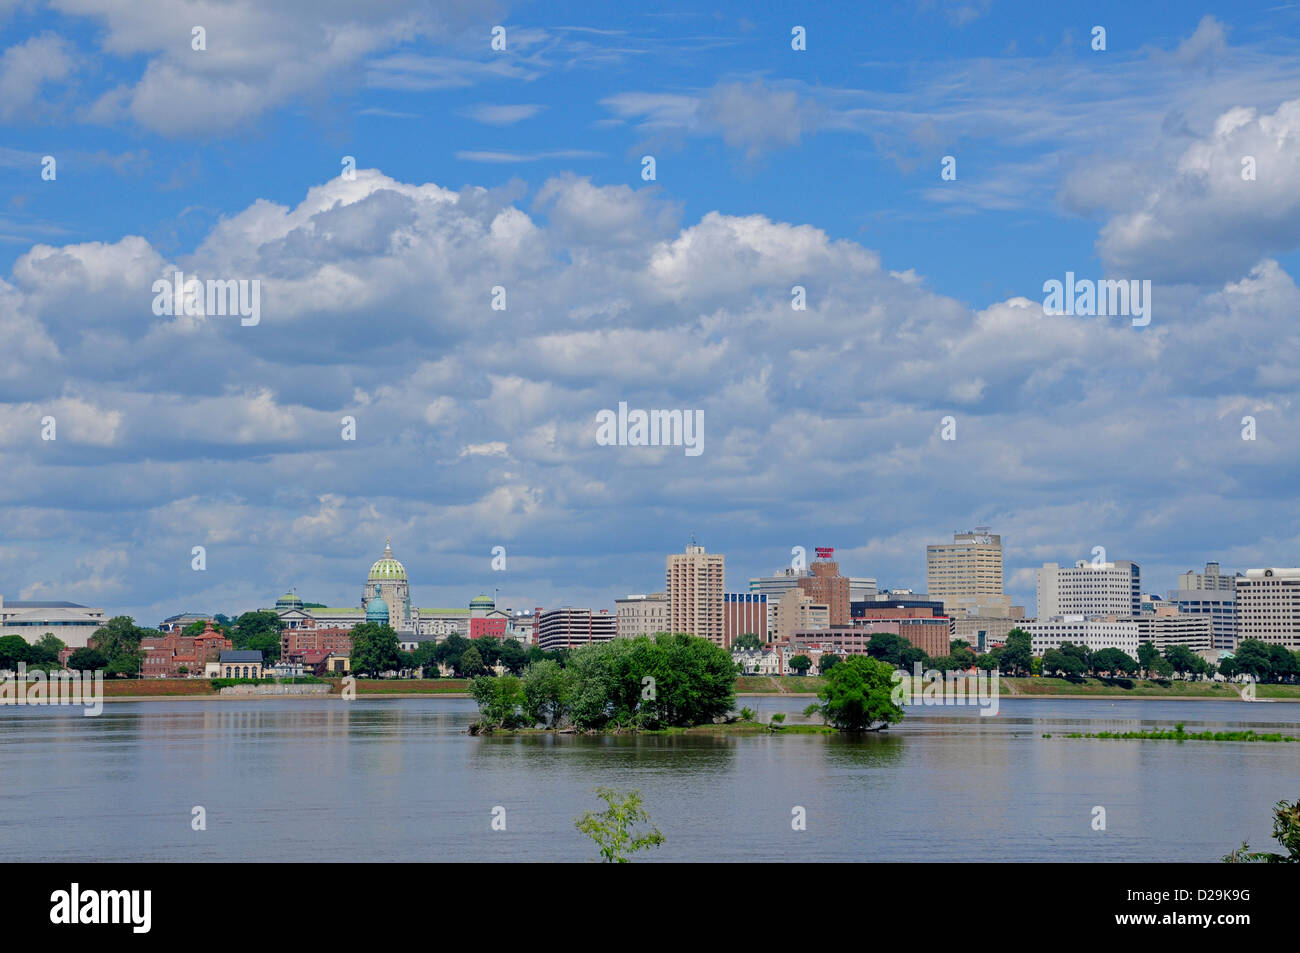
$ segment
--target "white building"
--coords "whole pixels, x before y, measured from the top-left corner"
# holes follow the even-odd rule
[[[685,548],[685,553],[669,554],[666,559],[666,590],[668,601],[668,631],[691,634],[708,639],[718,645],[724,645],[724,626],[725,558],[722,554],[707,553],[704,547],[693,542]]]
[[[761,650],[734,650],[731,657],[735,663],[741,666],[742,673],[746,675],[775,676],[782,674],[781,669],[781,653],[773,649]]]
[[[1279,644],[1292,651],[1300,649],[1300,568],[1247,569],[1245,575],[1236,577],[1237,640],[1253,639],[1272,644]]]
[[[1048,649],[1059,649],[1063,641],[1086,646],[1091,652],[1107,648],[1117,648],[1136,659],[1138,646],[1140,642],[1139,624],[1136,619],[1116,619],[1112,617],[1098,617],[1086,618],[1081,615],[1065,615],[1023,623],[1020,627],[1031,635],[1031,652],[1036,656],[1042,656]]]
[[[1190,571],[1179,575],[1179,588],[1191,590],[1235,590],[1238,576],[1221,574],[1219,562],[1208,562],[1203,573]]]
[[[627,638],[669,631],[669,606],[667,592],[646,594],[631,594],[621,599],[616,599],[616,624],[617,636]]]
[[[1235,582],[1231,588],[1197,589],[1182,588],[1168,591],[1167,598],[1169,603],[1177,608],[1180,614],[1205,616],[1211,620],[1214,648],[1221,651],[1234,651],[1237,643],[1237,628],[1236,587]],[[1179,578],[1187,578],[1188,573]]]
[[[1213,621],[1209,616],[1189,614],[1172,611],[1161,611],[1154,614],[1144,613],[1135,618],[1138,624],[1139,643],[1149,641],[1162,653],[1168,648],[1177,645],[1182,645],[1194,652],[1208,657],[1214,650]]]
[[[1046,563],[1038,570],[1037,591],[1037,618],[1043,620],[1058,616],[1137,616],[1141,610],[1140,566],[1130,561],[1119,561],[1100,563],[1080,560],[1072,567],[1063,568],[1055,563]]]
[[[47,633],[52,633],[72,649],[85,647],[89,638],[106,623],[105,610],[101,608],[89,608],[75,603],[63,601],[11,601],[6,603],[0,595],[0,637],[18,635],[34,645]]]

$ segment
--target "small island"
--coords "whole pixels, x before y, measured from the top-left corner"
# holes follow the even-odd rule
[[[810,705],[804,713],[822,715],[823,725],[785,726],[781,713],[763,725],[748,708],[734,713],[737,667],[728,652],[710,641],[689,634],[660,634],[588,644],[569,652],[564,664],[547,658],[528,665],[520,676],[506,674],[473,678],[469,691],[479,706],[479,718],[469,729],[471,734],[507,732],[616,733],[643,732],[753,733],[782,731],[790,733],[876,732],[902,720],[904,710],[892,700],[893,666],[867,656],[853,656],[835,665],[823,678],[817,702]]]

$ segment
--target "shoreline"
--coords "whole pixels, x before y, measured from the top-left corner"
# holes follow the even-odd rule
[[[1228,697],[1185,695],[1114,695],[1052,694],[1036,693],[1032,694],[999,694],[999,700],[1012,699],[1075,700],[1085,701],[1121,700],[1208,702],[1241,702],[1247,704],[1270,703],[1300,703],[1300,697],[1257,697],[1253,702],[1246,702],[1238,696]],[[294,700],[344,699],[339,694],[275,695],[222,695],[218,693],[197,694],[147,695],[139,696],[104,696],[103,703],[127,702],[192,701]],[[366,692],[357,694],[354,700],[371,699],[452,698],[464,699],[473,697],[468,692]],[[816,698],[818,694],[811,692],[736,692],[736,698]],[[911,706],[916,707],[941,707],[937,706]]]

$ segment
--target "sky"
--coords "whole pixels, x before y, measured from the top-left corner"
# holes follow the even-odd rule
[[[0,596],[101,605],[151,626],[177,611],[236,612],[268,606],[291,586],[307,601],[353,606],[388,536],[420,606],[461,606],[485,590],[505,606],[611,606],[619,595],[663,589],[665,557],[692,539],[726,556],[729,591],[789,564],[793,547],[834,546],[843,573],[923,590],[925,545],[980,525],[1004,536],[1007,590],[1033,613],[1035,567],[1105,555],[1142,564],[1144,589],[1163,595],[1183,572],[1217,559],[1227,571],[1300,564],[1296,404],[1300,382],[1300,2],[1031,4],[990,0],[793,4],[668,4],[153,0],[0,0]],[[703,452],[598,443],[597,415],[618,406],[703,413]],[[1151,282],[1149,320],[1046,312],[1044,284],[1067,277]],[[155,281],[185,277],[259,283],[258,320],[158,308]]]

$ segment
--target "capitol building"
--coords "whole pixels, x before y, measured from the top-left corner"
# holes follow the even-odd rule
[[[391,625],[405,645],[431,640],[439,641],[453,635],[472,638],[482,634],[505,635],[509,615],[497,609],[493,599],[485,593],[475,597],[466,609],[412,607],[407,569],[394,555],[389,537],[382,555],[370,567],[358,606],[343,608],[307,606],[293,591],[277,600],[274,609],[286,629],[350,629],[363,621]],[[523,633],[513,632],[510,637],[518,637]]]

